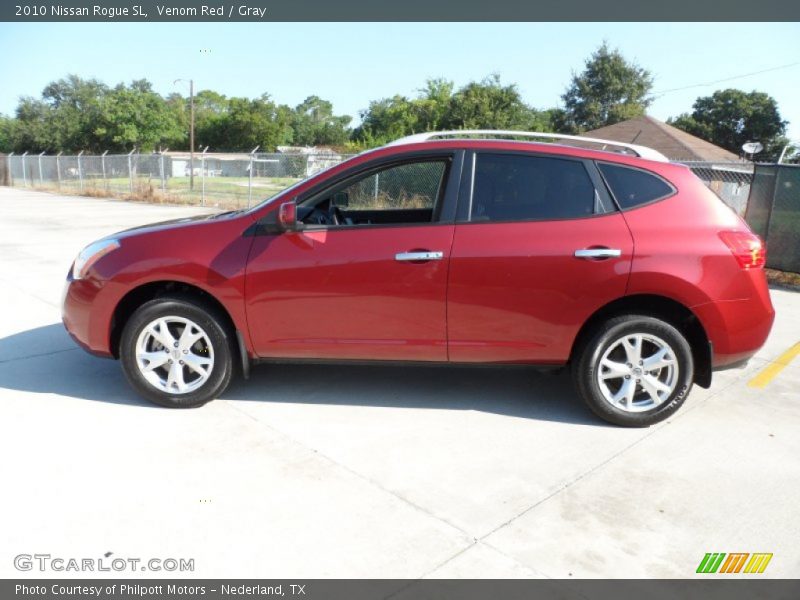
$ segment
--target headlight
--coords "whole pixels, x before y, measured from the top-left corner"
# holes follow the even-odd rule
[[[119,241],[115,239],[104,239],[92,243],[82,250],[78,255],[74,262],[73,269],[73,279],[81,279],[95,262],[107,254],[120,247]]]

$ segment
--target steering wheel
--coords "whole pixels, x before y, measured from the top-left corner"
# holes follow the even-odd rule
[[[313,225],[329,225],[329,215],[327,211],[317,208],[313,208],[307,214],[303,216],[302,221],[303,223]]]

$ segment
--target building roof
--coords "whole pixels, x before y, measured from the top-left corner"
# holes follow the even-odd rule
[[[655,149],[674,161],[690,162],[694,161],[711,162],[741,162],[739,156],[727,150],[658,120],[646,115],[593,130],[582,134],[587,137],[600,138],[645,146]]]
[[[277,153],[296,154],[337,154],[332,148],[323,146],[277,146]]]

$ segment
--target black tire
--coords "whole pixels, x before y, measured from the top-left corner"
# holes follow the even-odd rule
[[[578,392],[590,409],[599,417],[613,424],[631,427],[646,427],[664,420],[677,411],[690,392],[694,377],[694,367],[691,349],[688,342],[681,332],[670,324],[660,319],[644,315],[626,315],[612,318],[595,328],[577,349],[571,366],[573,379]],[[601,389],[597,374],[603,354],[624,336],[637,334],[654,336],[667,344],[670,348],[678,369],[674,389],[661,403],[648,410],[633,412],[619,408],[606,399]],[[647,403],[646,390],[636,386],[636,397]],[[632,376],[636,381],[637,373]],[[620,379],[611,381],[625,382]]]
[[[140,306],[131,316],[125,326],[120,341],[120,358],[126,378],[135,391],[148,400],[158,405],[170,408],[191,408],[200,406],[222,394],[231,381],[233,370],[233,359],[236,350],[233,344],[233,332],[229,332],[224,320],[213,307],[206,305],[194,298],[176,295],[159,297]],[[199,343],[202,352],[213,355],[213,364],[205,382],[195,389],[184,393],[173,393],[160,389],[146,379],[137,364],[136,347],[140,335],[147,326],[158,318],[170,318],[187,319],[203,330],[210,342],[211,349],[202,339]],[[187,367],[183,372],[188,377],[198,377],[196,373]]]

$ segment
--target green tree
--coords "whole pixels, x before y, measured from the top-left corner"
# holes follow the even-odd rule
[[[421,131],[434,131],[449,128],[450,113],[452,105],[454,89],[454,82],[441,78],[427,80],[425,86],[419,90],[419,96],[413,103],[412,109],[416,130]]]
[[[33,153],[54,151],[60,148],[50,127],[50,110],[47,104],[31,97],[22,97],[18,104],[15,119],[10,131],[12,150],[18,153],[28,151]]]
[[[15,151],[48,152],[62,150],[69,151],[86,148],[91,139],[91,124],[96,117],[99,102],[107,90],[105,85],[95,80],[85,80],[73,75],[53,82],[45,86],[40,99],[29,97],[22,98],[17,107],[11,135],[11,143]]]
[[[693,113],[686,113],[668,121],[672,125],[737,154],[742,154],[741,145],[747,142],[757,141],[764,145],[764,151],[758,155],[758,159],[775,160],[787,142],[785,137],[787,121],[782,119],[775,99],[765,93],[754,91],[748,93],[735,89],[726,89],[714,92],[711,96],[699,97],[693,105]]]
[[[368,146],[377,146],[418,131],[417,116],[414,112],[413,101],[404,96],[396,95],[392,97],[370,102],[369,108],[361,113],[362,124],[353,131],[353,139],[361,142]]]
[[[215,147],[220,136],[219,131],[224,125],[229,106],[229,101],[227,97],[212,90],[201,90],[194,96],[195,118],[195,140],[196,150],[207,146]],[[184,133],[183,138],[175,144],[174,149],[189,150],[191,114],[190,99],[174,92],[166,98],[167,105],[174,114]]]
[[[135,147],[141,151],[152,151],[161,146],[176,146],[184,139],[185,133],[181,122],[160,95],[154,92],[149,82],[142,80],[132,82],[130,86],[119,85],[104,95],[99,105],[99,110],[91,130],[91,140],[87,147],[95,152],[110,150],[114,152],[128,152]]]
[[[237,151],[250,150],[259,145],[261,151],[274,151],[278,145],[292,144],[293,134],[291,127],[293,112],[288,106],[275,104],[266,93],[259,98],[253,99],[235,97],[230,99],[227,113],[219,120],[219,126],[214,133],[214,139],[206,143],[219,150]]]
[[[470,83],[455,92],[453,83],[443,79],[430,79],[413,100],[401,95],[372,102],[367,110],[361,113],[362,123],[353,133],[353,139],[367,146],[379,145],[409,134],[448,129],[475,129],[552,130],[550,114],[546,111],[540,112],[526,105],[515,85],[503,85],[496,74],[481,81]]]
[[[49,108],[44,118],[50,138],[48,150],[61,149],[68,151],[76,151],[92,148],[94,140],[92,132],[93,125],[98,116],[101,102],[109,91],[106,85],[95,79],[83,79],[75,75],[70,75],[47,85],[42,92],[42,100]]]
[[[333,106],[331,102],[324,100],[317,96],[310,96],[294,109],[294,115],[292,123],[293,133],[293,143],[297,145],[308,146],[326,145],[341,146],[347,142],[350,134],[349,125],[351,117],[344,115],[338,116],[334,115]]]
[[[13,151],[12,129],[14,125],[14,120],[4,115],[0,115],[0,152],[4,153],[8,153]]]
[[[184,131],[176,112],[172,110],[161,96],[153,91],[152,86],[147,80],[135,80],[128,86],[121,84],[112,89],[97,80],[85,80],[73,74],[45,86],[40,99],[22,98],[17,106],[15,119],[10,129],[11,147],[18,152],[77,152],[82,150],[99,153],[105,150],[127,152],[135,146],[144,151],[152,150],[161,144],[180,144],[184,136]]]
[[[562,108],[554,108],[541,111],[540,115],[551,128],[552,131],[565,134],[575,133],[575,129],[570,122],[568,114],[566,110]]]
[[[502,85],[497,74],[478,82],[470,82],[453,95],[447,117],[447,128],[452,129],[508,129],[512,130],[549,129],[549,124],[543,122],[536,111],[524,103],[516,85]]]
[[[189,101],[178,93],[171,93],[165,99],[165,104],[167,109],[181,134],[173,140],[171,145],[166,147],[172,150],[189,150],[190,114]],[[202,147],[202,140],[196,137],[196,145]],[[197,116],[196,119],[196,133],[200,131],[197,125]]]
[[[565,120],[561,127],[573,132],[579,132],[594,129],[643,115],[652,100],[648,97],[654,83],[651,74],[646,70],[626,60],[618,50],[611,50],[605,41],[585,63],[585,68],[580,74],[573,74],[570,85],[562,96],[565,106]]]

